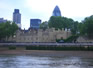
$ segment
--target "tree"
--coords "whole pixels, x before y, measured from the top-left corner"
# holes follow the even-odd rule
[[[89,37],[90,38],[92,38],[93,36],[93,15],[89,17],[87,17],[85,18],[83,22],[82,20],[82,26],[80,31],[82,35],[85,35]]]
[[[51,28],[62,29],[63,27],[64,22],[63,24],[62,22],[62,18],[57,16],[56,18],[56,16],[52,16],[49,21],[48,26],[49,24],[49,28]]]
[[[74,21],[71,28],[72,34],[75,35],[79,32],[79,27],[78,29],[79,23],[78,21]]]
[[[18,27],[15,23],[8,21],[5,23],[0,23],[0,40],[2,40],[4,38],[9,38],[9,37],[14,35],[15,31],[19,28]]]
[[[72,34],[74,34],[75,35],[78,31],[78,22],[77,21],[73,21],[71,18],[61,17],[56,16],[58,17],[52,16],[49,21],[48,26],[49,24],[49,28],[53,28],[60,29],[64,28],[71,29]]]
[[[47,29],[48,27],[48,22],[46,21],[41,24],[40,25],[40,29]]]
[[[72,28],[73,25],[72,25],[74,22],[72,19],[64,17],[62,17],[56,16],[58,17],[52,16],[49,21],[49,24],[48,24],[51,29],[52,27],[60,29],[65,28]]]

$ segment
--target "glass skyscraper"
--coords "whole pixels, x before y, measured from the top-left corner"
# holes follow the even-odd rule
[[[39,29],[40,28],[41,20],[39,19],[30,19],[30,28],[37,29]]]
[[[53,16],[61,16],[61,12],[58,6],[56,6],[53,11],[52,17]]]
[[[17,24],[20,29],[21,27],[21,14],[19,13],[19,9],[14,9],[13,16],[13,22],[15,22]]]

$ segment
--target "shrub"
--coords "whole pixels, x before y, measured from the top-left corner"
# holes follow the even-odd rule
[[[16,50],[16,46],[9,46],[9,50]]]

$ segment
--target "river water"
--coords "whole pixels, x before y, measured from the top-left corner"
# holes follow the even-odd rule
[[[42,56],[38,56],[24,55],[0,55],[0,68],[93,68],[93,59],[91,58],[76,57],[54,57],[52,56],[53,57],[46,56],[48,57]]]

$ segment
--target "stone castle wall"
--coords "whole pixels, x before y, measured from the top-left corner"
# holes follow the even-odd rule
[[[65,31],[64,29],[60,30],[61,29],[57,30],[56,30],[53,28],[49,29],[45,29],[47,30],[39,29],[37,30],[31,29],[27,31],[25,30],[18,30],[16,33],[15,37],[11,37],[10,36],[9,41],[24,42],[56,42],[56,39],[61,39],[61,38],[65,39],[69,37],[70,35],[71,37],[71,31],[67,30]]]
[[[90,38],[83,36],[81,36],[77,38],[77,42],[81,43],[80,42],[82,43],[87,42],[88,43],[89,42],[93,42],[93,39],[88,39]]]

